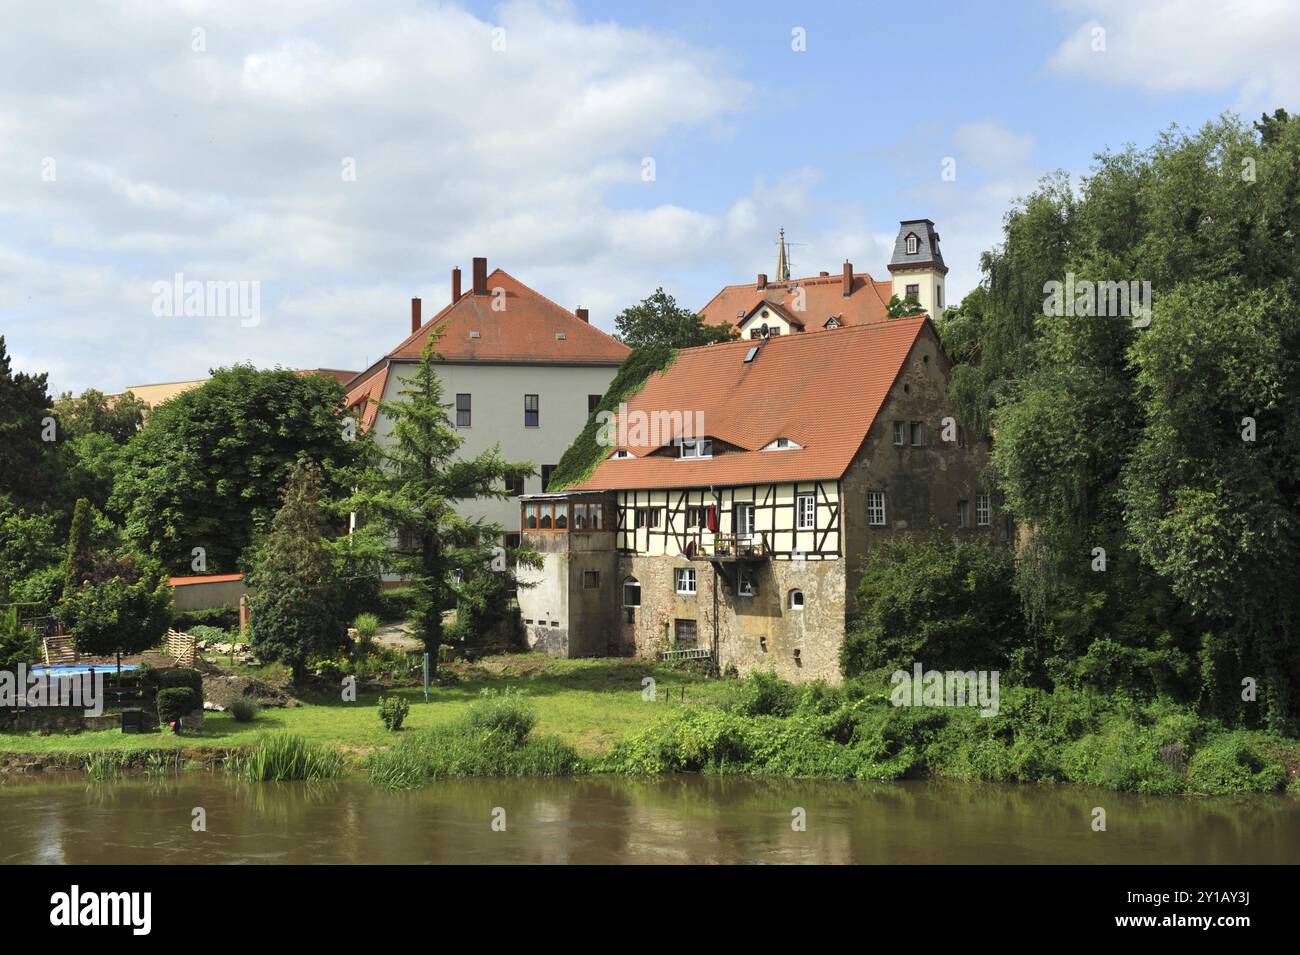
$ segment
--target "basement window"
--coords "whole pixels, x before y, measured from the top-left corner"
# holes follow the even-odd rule
[[[600,571],[583,571],[583,589],[590,590],[598,589],[600,585]]]

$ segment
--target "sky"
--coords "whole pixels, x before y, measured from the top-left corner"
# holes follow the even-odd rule
[[[900,219],[934,219],[949,268],[947,301],[955,303],[980,281],[979,255],[998,241],[1004,214],[1048,172],[1085,176],[1096,153],[1150,142],[1173,123],[1192,130],[1230,110],[1250,119],[1279,107],[1300,111],[1300,4],[1293,0],[1054,0],[994,3],[538,2],[163,2],[59,3],[6,0],[0,37],[0,329],[18,371],[48,372],[53,393],[206,377],[210,368],[246,361],[264,367],[364,369],[409,333],[409,298],[422,296],[426,317],[450,300],[450,270],[480,256],[568,308],[586,307],[599,328],[661,285],[688,307],[701,308],[719,288],[774,270],[778,229],[785,228],[795,275],[837,272],[843,261],[882,279]],[[186,310],[161,290],[181,282],[236,283],[248,309]]]

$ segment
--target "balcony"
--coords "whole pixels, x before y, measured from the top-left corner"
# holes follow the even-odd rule
[[[719,534],[700,530],[689,536],[686,545],[686,556],[691,559],[721,563],[762,561],[771,558],[772,551],[769,535],[765,532],[746,534]]]

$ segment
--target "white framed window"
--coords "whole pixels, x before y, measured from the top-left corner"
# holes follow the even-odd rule
[[[907,254],[912,255],[916,254],[918,251],[918,238],[914,235],[908,235],[906,241]]]
[[[693,568],[675,568],[675,589],[678,594],[689,595],[695,595],[697,591],[697,583],[696,570]]]
[[[977,525],[982,527],[991,525],[991,515],[989,497],[987,494],[978,494],[976,500],[976,521]]]
[[[637,507],[635,517],[635,526],[638,528],[658,528],[660,524],[660,509],[656,507]]]
[[[867,500],[868,521],[870,526],[886,526],[885,492],[877,491],[868,491]]]
[[[815,516],[815,495],[810,494],[797,494],[796,499],[796,525],[798,530],[810,530],[814,528]]]
[[[641,586],[638,580],[633,577],[627,577],[623,583],[623,606],[627,608],[639,608],[641,604]]]
[[[903,446],[906,444],[907,432],[907,427],[905,422],[899,421],[895,421],[893,424],[894,435],[893,442],[895,446]]]
[[[754,519],[754,505],[750,503],[737,503],[734,512],[735,534],[740,538],[749,538],[753,536],[755,524]]]
[[[679,457],[683,459],[702,458],[712,458],[712,439],[704,438],[682,438],[678,440],[679,450]]]
[[[801,589],[794,589],[790,591],[788,605],[791,610],[804,610],[804,595]]]

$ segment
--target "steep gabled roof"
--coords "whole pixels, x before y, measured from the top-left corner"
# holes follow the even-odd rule
[[[389,359],[418,359],[430,336],[437,332],[436,350],[446,361],[620,365],[631,349],[498,268],[487,276],[488,295],[477,295],[468,290],[423,325],[388,354]]]
[[[819,276],[767,284],[762,290],[754,283],[726,286],[699,312],[706,323],[712,325],[727,323],[737,326],[758,306],[765,303],[779,307],[798,318],[807,328],[820,330],[830,317],[835,316],[844,327],[886,320],[892,282],[873,280],[869,274],[853,275],[850,296],[843,296],[843,275]],[[795,290],[800,288],[804,291],[804,308],[801,312],[793,307]]]
[[[635,438],[633,413],[643,422],[654,420],[656,412],[682,415],[680,420],[693,421],[700,412],[703,435],[738,449],[717,452],[713,458],[685,460],[651,453],[674,437],[661,433],[637,446],[627,441],[609,451],[628,450],[632,458],[604,460],[578,489],[609,490],[707,486],[840,478],[856,455],[929,318],[922,316],[771,339],[759,344],[744,340],[683,350],[665,372],[653,375],[627,402],[627,434]],[[800,450],[759,450],[782,436],[800,444]],[[752,362],[743,360],[752,348],[758,348]]]
[[[365,405],[361,413],[362,428],[372,428],[377,415],[376,402],[382,397],[392,362],[418,360],[427,344],[436,337],[434,348],[444,362],[466,362],[619,366],[631,349],[498,268],[487,277],[488,295],[475,295],[472,288],[461,294],[383,357],[347,382],[347,408]]]

